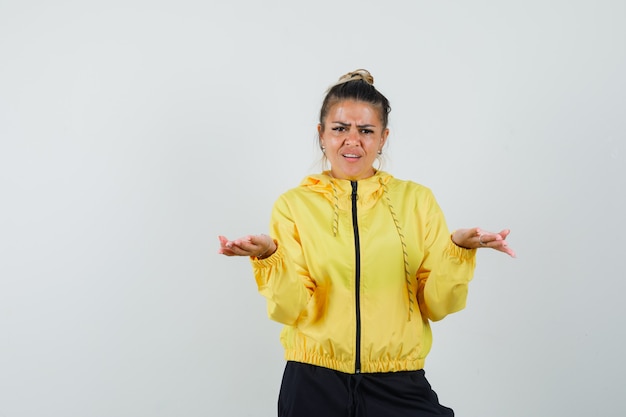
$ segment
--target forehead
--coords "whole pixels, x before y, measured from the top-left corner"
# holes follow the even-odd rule
[[[380,109],[368,102],[349,100],[343,100],[332,105],[327,113],[326,122],[330,123],[335,122],[356,122],[359,124],[376,124],[381,122],[381,114]]]

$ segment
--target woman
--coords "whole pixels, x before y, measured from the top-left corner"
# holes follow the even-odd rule
[[[373,85],[373,77],[365,70],[357,70],[342,77],[327,93],[321,109],[318,128],[320,148],[330,165],[330,170],[306,177],[298,187],[286,192],[276,202],[272,211],[270,235],[253,235],[231,241],[221,235],[219,253],[229,256],[250,256],[260,294],[267,298],[269,318],[284,324],[281,339],[287,361],[279,396],[278,413],[280,417],[387,416],[454,416],[452,409],[440,405],[424,375],[423,365],[432,343],[429,321],[436,321],[465,307],[468,285],[474,272],[476,248],[487,247],[515,256],[505,240],[509,232],[489,233],[477,228],[459,229],[450,235],[441,210],[429,189],[413,182],[400,180],[374,168],[374,162],[381,153],[389,134],[388,124],[389,102]]]

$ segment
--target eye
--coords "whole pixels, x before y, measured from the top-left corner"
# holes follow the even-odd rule
[[[341,126],[336,126],[331,129],[331,130],[339,132],[342,132],[346,130],[345,127]]]
[[[374,131],[370,129],[361,129],[361,133],[365,134],[369,134],[367,135],[374,133]]]

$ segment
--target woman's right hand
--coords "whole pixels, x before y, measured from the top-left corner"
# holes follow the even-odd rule
[[[258,235],[250,235],[234,240],[229,240],[224,236],[218,236],[220,243],[220,248],[217,253],[229,256],[252,256],[261,259],[267,258],[275,252],[277,248],[275,243],[270,236],[263,234]]]

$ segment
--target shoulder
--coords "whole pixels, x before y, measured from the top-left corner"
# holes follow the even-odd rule
[[[290,205],[299,202],[306,202],[314,199],[325,191],[328,192],[326,188],[331,189],[328,185],[321,183],[316,177],[318,176],[309,176],[304,178],[300,184],[281,193],[276,200],[276,204]]]
[[[387,186],[391,192],[396,192],[405,193],[408,195],[414,195],[424,197],[433,197],[433,193],[430,188],[422,184],[415,182],[411,180],[404,180],[389,176],[387,182]]]

